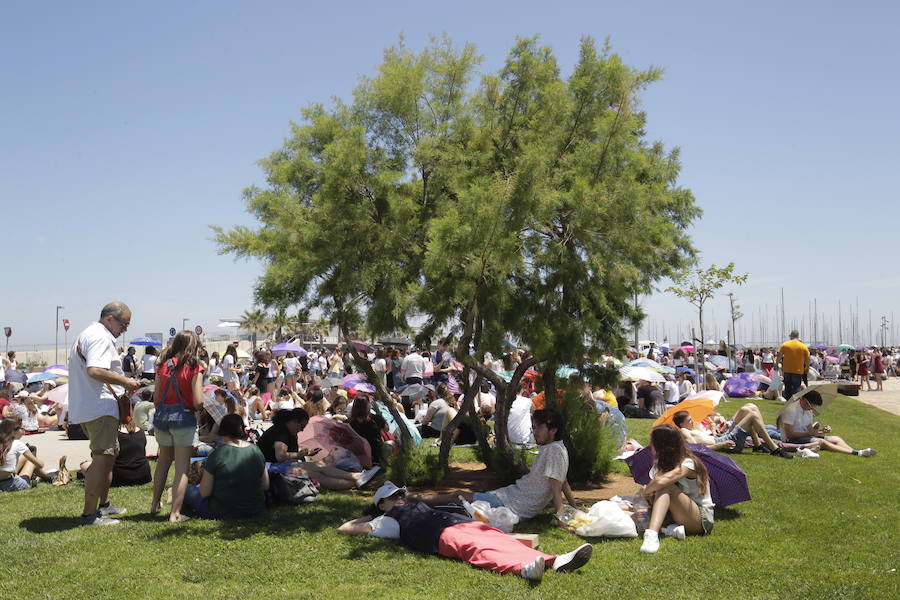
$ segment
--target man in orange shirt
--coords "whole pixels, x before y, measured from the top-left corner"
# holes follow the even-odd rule
[[[788,401],[799,390],[802,382],[806,377],[809,368],[810,354],[808,347],[799,340],[799,330],[793,330],[790,334],[790,340],[782,344],[778,352],[777,361],[783,374],[784,390],[784,396]]]

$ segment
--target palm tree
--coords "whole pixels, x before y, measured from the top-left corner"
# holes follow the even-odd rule
[[[262,309],[254,308],[253,310],[245,311],[240,318],[240,327],[250,332],[252,345],[254,350],[257,348],[257,333],[266,333],[267,327],[267,315]]]
[[[295,317],[288,315],[285,309],[279,309],[271,318],[269,322],[270,326],[275,330],[276,342],[281,343],[286,336],[285,331],[286,329],[288,333],[293,333],[297,325]]]
[[[323,317],[315,322],[314,327],[315,334],[319,337],[320,344],[324,343],[324,336],[327,335],[330,330],[330,324],[327,319]]]

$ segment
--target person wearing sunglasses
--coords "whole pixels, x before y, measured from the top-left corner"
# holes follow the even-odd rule
[[[546,569],[551,569],[557,572],[571,572],[583,566],[591,559],[592,544],[583,544],[574,550],[560,555],[550,555],[528,547],[513,537],[480,521],[464,515],[436,510],[419,501],[407,500],[406,490],[387,480],[375,493],[372,506],[359,518],[345,523],[338,528],[338,532],[347,535],[361,535],[400,540],[412,550],[463,561],[479,568],[499,573],[513,574],[535,582],[541,580]]]
[[[109,502],[108,495],[114,462],[118,452],[119,409],[116,396],[131,395],[140,386],[139,382],[124,375],[121,358],[116,347],[116,339],[128,329],[131,319],[131,310],[123,302],[110,302],[102,308],[99,319],[83,330],[76,338],[70,353],[68,387],[69,423],[80,424],[90,441],[92,463],[85,475],[84,505],[80,525],[109,525],[118,523],[112,516],[124,513],[125,509],[117,507]]]

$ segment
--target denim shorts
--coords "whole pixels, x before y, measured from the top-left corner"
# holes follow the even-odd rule
[[[156,409],[153,422],[154,426],[154,434],[159,445],[173,447],[192,447],[197,426],[196,416],[193,411],[176,405],[159,404]]]
[[[731,449],[723,449],[724,452],[733,453],[740,453],[745,447],[746,440],[749,435],[747,431],[738,426],[734,426],[730,431],[723,435],[714,437],[715,442],[719,443],[725,441],[731,440],[735,443],[735,447]]]
[[[12,492],[25,490],[31,487],[27,480],[18,475],[11,475],[13,476],[3,480],[0,480],[0,492]]]
[[[503,502],[499,498],[494,492],[475,492],[473,495],[473,501],[482,501],[486,502],[493,508],[504,506]]]

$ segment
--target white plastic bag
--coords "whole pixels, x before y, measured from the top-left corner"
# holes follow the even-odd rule
[[[511,533],[514,527],[519,521],[518,516],[508,508],[503,506],[499,507],[491,507],[490,504],[484,501],[477,501],[470,503],[461,496],[459,498],[463,506],[472,517],[506,533]]]
[[[781,376],[777,371],[774,371],[771,378],[771,382],[768,389],[771,391],[781,391],[783,388],[783,384]]]
[[[591,520],[573,530],[578,535],[585,537],[637,537],[637,532],[635,524],[631,517],[615,502],[604,500],[596,503],[588,510],[587,517]]]

